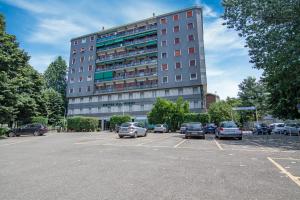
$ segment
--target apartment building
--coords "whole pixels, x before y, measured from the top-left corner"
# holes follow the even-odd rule
[[[201,112],[206,109],[205,98],[207,84],[203,37],[203,25],[202,8],[197,6],[153,17],[143,20],[71,39],[71,46],[68,77],[67,97],[69,102],[68,115],[98,116],[100,121],[109,120],[110,116],[118,114],[129,114],[137,120],[145,120],[157,97],[160,97],[175,101],[180,96],[189,101],[191,112]]]

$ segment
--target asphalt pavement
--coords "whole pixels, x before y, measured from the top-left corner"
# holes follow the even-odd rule
[[[104,199],[119,200],[123,199],[152,200],[202,199],[215,200],[259,200],[300,199],[300,138],[296,137],[268,136],[246,136],[241,140],[215,140],[213,135],[206,135],[206,139],[185,139],[179,133],[155,134],[150,134],[146,137],[120,139],[116,134],[107,132],[100,133],[49,133],[41,137],[26,136],[4,139],[0,139],[0,200],[100,200]]]

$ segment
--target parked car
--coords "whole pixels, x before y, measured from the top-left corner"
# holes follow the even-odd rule
[[[120,128],[120,125],[116,125],[115,128],[115,132],[118,133]]]
[[[47,127],[41,124],[40,124],[34,123],[36,124],[28,124],[20,128],[15,128],[11,130],[8,134],[9,137],[19,136],[22,135],[26,135],[33,134],[35,136],[40,136],[44,134],[48,131]]]
[[[225,122],[221,122],[219,127],[216,129],[216,133],[215,134],[216,138],[220,139],[225,138],[238,138],[240,141],[242,138],[242,132],[238,127],[235,122],[231,121],[223,121]]]
[[[296,136],[300,135],[300,124],[298,123],[287,123],[286,125],[285,123],[284,130],[284,134],[287,135],[296,135]]]
[[[141,136],[147,136],[147,130],[142,123],[138,122],[128,122],[121,124],[118,134],[120,138],[123,138],[124,136],[128,136],[136,138],[136,137]]]
[[[203,139],[205,139],[205,135],[202,124],[198,122],[194,122],[190,123],[187,123],[185,134],[185,138],[187,139],[191,137],[199,137]]]
[[[207,124],[204,128],[204,132],[205,134],[210,133],[215,133],[217,127],[214,123],[211,123]]]
[[[162,133],[166,133],[169,132],[167,125],[163,124],[157,124],[154,128],[154,133],[158,133],[158,132]]]
[[[282,134],[284,132],[284,128],[285,124],[283,123],[272,123],[274,124],[270,124],[270,126],[269,126],[271,130],[271,133],[274,134]]]
[[[253,131],[254,134],[261,135],[269,134],[271,133],[271,129],[269,128],[267,124],[262,123],[258,123],[256,124],[255,125]]]
[[[185,134],[187,127],[187,123],[183,123],[182,125],[181,123],[180,132],[181,134]]]

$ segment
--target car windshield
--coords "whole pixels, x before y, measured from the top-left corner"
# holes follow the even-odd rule
[[[123,123],[122,122],[121,127],[127,127],[131,126],[131,123]]]
[[[162,127],[164,125],[160,124],[157,124],[156,127]]]
[[[188,127],[193,128],[200,128],[203,126],[199,123],[194,123],[192,124],[188,124]]]
[[[277,127],[284,127],[284,124],[278,124]]]
[[[228,123],[224,123],[222,127],[227,128],[237,128],[237,125],[233,122],[226,122]]]

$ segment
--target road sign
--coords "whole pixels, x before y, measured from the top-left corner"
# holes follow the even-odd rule
[[[239,110],[256,110],[256,107],[254,106],[250,106],[252,107],[235,107],[231,109],[238,111]]]

